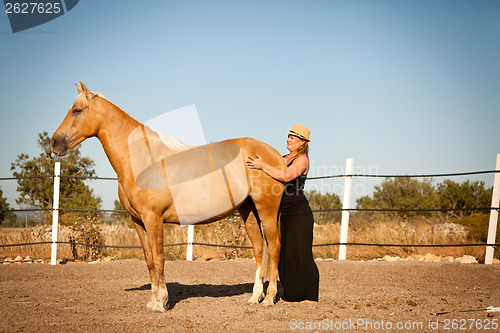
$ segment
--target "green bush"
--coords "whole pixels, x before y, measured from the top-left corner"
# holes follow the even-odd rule
[[[480,213],[466,216],[449,221],[467,227],[468,233],[467,235],[469,239],[487,243],[487,238],[489,225],[489,214]],[[498,238],[500,233],[500,224],[497,222],[497,244],[499,240]]]

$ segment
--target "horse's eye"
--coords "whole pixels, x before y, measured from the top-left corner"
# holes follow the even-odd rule
[[[78,109],[76,107],[73,111],[74,114],[78,114],[82,112],[82,109]]]

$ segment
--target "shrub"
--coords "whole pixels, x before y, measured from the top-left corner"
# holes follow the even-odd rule
[[[474,240],[482,242],[487,242],[487,238],[489,225],[489,214],[480,213],[478,214],[474,214],[469,216],[465,216],[451,221],[453,223],[459,224],[467,227],[468,232],[467,237]],[[499,235],[500,228],[500,224],[497,223],[497,229],[496,233]]]
[[[104,238],[101,232],[99,224],[100,222],[95,218],[83,217],[85,218],[80,218],[72,225],[73,232],[70,238],[70,242],[75,243],[79,243],[100,245],[104,245]],[[96,260],[102,253],[102,247],[80,246],[72,243],[72,251],[74,259],[85,260]]]

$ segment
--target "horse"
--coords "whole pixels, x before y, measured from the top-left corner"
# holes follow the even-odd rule
[[[190,147],[171,137],[166,137],[144,125],[99,93],[90,91],[80,80],[80,86],[76,85],[78,94],[64,119],[51,138],[51,150],[57,156],[64,156],[67,152],[88,138],[95,137],[99,140],[109,161],[117,175],[118,183],[118,195],[121,203],[130,214],[142,246],[151,282],[151,297],[146,306],[150,311],[165,312],[168,301],[168,293],[165,281],[164,262],[163,223],[198,224],[214,222],[228,216],[238,210],[244,222],[246,231],[251,243],[256,262],[255,278],[251,297],[247,303],[254,304],[261,303],[266,306],[274,306],[277,290],[278,266],[280,251],[279,210],[284,184],[270,177],[260,170],[250,169],[244,161],[258,153],[269,164],[285,170],[286,166],[282,157],[274,148],[253,138],[242,138],[230,139],[202,146]],[[269,278],[268,293],[264,293],[263,281]]]

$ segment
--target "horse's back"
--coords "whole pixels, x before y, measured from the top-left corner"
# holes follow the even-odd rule
[[[246,160],[250,157],[255,157],[255,155],[259,155],[266,163],[281,169],[286,170],[286,165],[284,160],[280,153],[268,144],[252,138],[240,138],[236,139],[225,140],[239,145],[245,162],[245,166],[247,173],[247,179],[250,189],[249,194],[256,205],[259,202],[265,206],[272,207],[273,210],[278,209],[277,205],[279,206],[284,188],[284,184],[277,180],[269,176],[261,170],[251,169],[246,165]]]
[[[286,168],[282,157],[274,148],[260,141],[250,138],[238,138],[213,143],[188,149],[165,155],[152,161],[136,178],[136,183],[138,187],[149,190],[159,190],[168,188],[171,198],[171,202],[176,212],[179,224],[194,224],[212,221],[216,218],[226,216],[239,207],[249,195],[255,200],[263,201],[267,200],[274,201],[271,197],[281,196],[281,190],[282,184],[268,176],[260,170],[251,169],[245,164],[248,156],[260,155],[268,163],[278,167]],[[255,192],[260,194],[257,199]]]
[[[263,158],[267,163],[273,166],[277,167],[281,169],[286,169],[286,165],[280,153],[275,149],[269,145],[263,142],[253,138],[243,137],[245,138],[238,138],[226,140],[224,141],[228,142],[232,142],[237,144],[241,148],[243,156],[246,160],[249,156],[253,157],[257,154]]]

